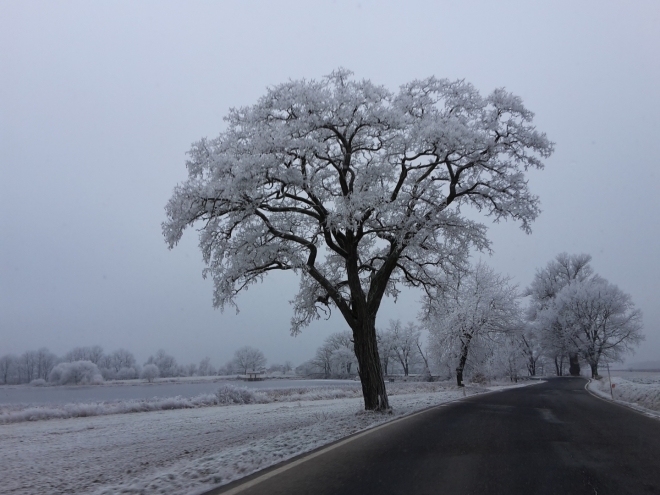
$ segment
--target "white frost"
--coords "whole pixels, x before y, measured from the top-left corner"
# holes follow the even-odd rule
[[[652,373],[648,372],[640,373],[616,372],[616,375],[622,376],[612,376],[611,381],[615,386],[613,390],[614,400],[625,404],[641,411],[660,418],[660,373]],[[589,390],[604,398],[608,399],[612,398],[609,387],[610,383],[607,377],[597,380],[592,380],[589,384]]]

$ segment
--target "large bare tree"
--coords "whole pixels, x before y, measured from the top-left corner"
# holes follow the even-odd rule
[[[471,206],[498,220],[511,218],[519,221],[525,232],[539,212],[538,199],[529,192],[524,172],[530,167],[543,168],[542,159],[552,154],[552,143],[532,126],[532,115],[518,98],[499,88],[485,98],[469,83],[429,78],[404,84],[396,94],[367,80],[355,81],[349,71],[340,69],[319,81],[297,80],[273,87],[253,106],[230,110],[227,129],[214,139],[203,139],[193,145],[187,162],[189,180],[177,186],[166,208],[168,218],[162,227],[168,245],[174,247],[186,227],[199,226],[200,245],[207,267],[204,273],[214,279],[214,306],[221,308],[234,303],[235,295],[273,270],[289,270],[300,274],[300,291],[293,302],[292,334],[333,308],[338,309],[352,331],[366,410],[390,409],[377,348],[375,322],[384,295],[397,296],[400,284],[428,289],[436,286],[437,273],[443,266],[464,263],[470,247],[487,249],[486,226],[461,216],[461,207]]]

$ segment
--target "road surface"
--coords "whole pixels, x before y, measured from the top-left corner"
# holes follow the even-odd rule
[[[208,493],[252,495],[335,494],[507,494],[584,494],[595,495],[616,494],[660,494],[660,422],[618,405],[604,402],[584,390],[585,380],[581,378],[557,378],[538,385],[475,397],[449,405],[437,407],[337,446],[304,462],[280,465]]]

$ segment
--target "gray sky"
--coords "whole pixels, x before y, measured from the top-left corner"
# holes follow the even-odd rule
[[[601,1],[509,2],[256,1],[216,2],[165,1],[61,2],[0,1],[0,355],[46,346],[59,355],[78,345],[102,345],[106,351],[129,347],[141,363],[160,347],[186,363],[210,355],[216,366],[228,360],[238,346],[249,344],[261,348],[271,362],[307,360],[329,332],[346,329],[339,315],[310,327],[298,338],[289,337],[290,306],[297,284],[291,275],[276,275],[239,298],[240,314],[212,310],[212,284],[200,276],[203,267],[195,233],[189,230],[176,250],[167,251],[160,229],[166,203],[176,183],[186,179],[185,154],[193,141],[220,133],[228,107],[253,104],[267,86],[298,78],[319,78],[341,65],[392,90],[413,79],[433,75],[472,82],[484,95],[501,86],[522,97],[526,106],[536,113],[535,123],[557,146],[544,171],[529,175],[532,190],[541,196],[543,212],[529,237],[511,223],[490,228],[495,255],[483,257],[497,270],[510,274],[524,288],[537,270],[561,251],[591,253],[595,270],[630,294],[644,313],[646,341],[631,361],[660,360],[660,265],[659,200],[660,118],[660,1],[613,2]],[[386,302],[378,323],[386,326],[388,318],[414,319],[419,295],[406,292],[396,305]]]

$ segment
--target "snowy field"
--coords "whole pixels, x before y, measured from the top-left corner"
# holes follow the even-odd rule
[[[660,372],[644,372],[612,371],[612,384],[614,384],[613,394],[616,401],[620,401],[644,411],[645,410],[654,411],[656,416],[660,413]],[[605,398],[611,399],[608,378],[606,372],[604,378],[598,381],[594,380],[589,385],[590,390]]]
[[[3,469],[0,494],[135,494],[197,494],[359,431],[422,409],[462,398],[464,391],[445,383],[388,383],[394,415],[389,416],[364,412],[362,398],[358,396],[331,399],[323,398],[331,389],[311,389],[270,393],[270,402],[227,406],[214,406],[73,418],[15,422],[0,425],[0,465]],[[507,386],[492,386],[487,388],[466,387],[467,395],[507,388]],[[266,391],[247,391],[246,397],[265,395]],[[355,392],[341,388],[336,395]]]

